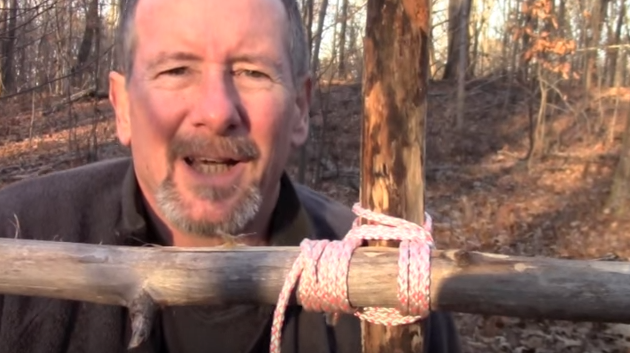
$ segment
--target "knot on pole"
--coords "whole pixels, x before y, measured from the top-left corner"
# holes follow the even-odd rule
[[[352,209],[357,216],[349,233],[340,241],[304,239],[300,244],[301,252],[295,261],[283,285],[274,314],[271,334],[270,353],[279,353],[282,327],[287,304],[292,291],[299,278],[300,284],[297,295],[305,310],[332,313],[351,313],[363,320],[373,323],[388,325],[399,325],[413,323],[427,316],[430,310],[430,254],[434,243],[431,233],[432,224],[431,217],[425,212],[425,224],[421,226],[407,220],[376,213],[362,208],[356,203]],[[363,240],[393,240],[400,241],[399,253],[398,296],[400,303],[399,308],[378,308],[374,307],[360,308],[351,307],[348,297],[348,276],[350,260],[355,249],[361,245]],[[376,223],[374,224],[361,224],[361,218]]]

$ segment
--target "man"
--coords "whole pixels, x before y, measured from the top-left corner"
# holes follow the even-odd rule
[[[0,192],[0,236],[56,241],[127,245],[217,246],[234,235],[245,245],[297,245],[304,237],[341,238],[348,230],[354,215],[348,209],[302,186],[292,184],[284,172],[290,149],[301,145],[307,137],[310,88],[307,47],[295,0],[130,0],[120,27],[121,70],[110,74],[110,99],[115,111],[118,139],[131,150],[131,158],[108,160],[10,185]],[[108,353],[125,351],[130,337],[130,324],[126,308],[88,303],[9,295],[0,298],[0,353]],[[159,311],[150,338],[133,352],[193,353],[198,352],[265,352],[268,348],[273,306],[238,305],[223,307],[172,307]],[[297,306],[288,311],[283,332],[283,352],[360,352],[360,325],[355,318],[347,314],[333,327],[327,326],[321,313],[304,312]],[[458,352],[457,337],[450,316],[440,314],[431,315],[428,352]]]

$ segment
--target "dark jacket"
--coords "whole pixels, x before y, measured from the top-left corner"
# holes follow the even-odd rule
[[[0,237],[16,237],[27,239],[135,246],[146,244],[170,245],[168,240],[153,228],[137,185],[130,158],[119,158],[100,162],[15,183],[0,190]],[[125,352],[130,338],[130,324],[127,309],[123,307],[45,298],[6,295],[0,297],[0,353],[108,353]],[[233,305],[222,307],[178,307],[166,308],[157,313],[151,337],[133,353],[223,353],[268,352],[272,306]],[[349,229],[354,216],[350,209],[306,187],[294,185],[285,175],[282,180],[281,194],[272,219],[272,244],[297,246],[305,236],[330,239],[342,237]],[[327,326],[321,313],[303,312],[300,307],[290,307],[286,315],[282,349],[283,353],[304,353],[327,352],[352,353],[361,351],[360,322],[348,314],[334,327]],[[450,315],[434,313],[429,317],[428,352],[459,352],[459,342]]]

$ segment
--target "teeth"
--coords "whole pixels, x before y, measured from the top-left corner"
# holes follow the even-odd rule
[[[197,160],[197,162],[204,163],[222,163],[221,161],[208,159],[202,159],[204,158]]]
[[[209,174],[220,173],[228,171],[231,167],[225,164],[215,163],[208,164],[202,163],[203,164],[198,164],[194,166],[193,167],[198,171],[205,174]]]
[[[228,171],[232,166],[232,165],[215,161],[202,159],[200,160],[191,159],[189,164],[192,168],[198,172],[205,174],[209,174],[222,173]]]

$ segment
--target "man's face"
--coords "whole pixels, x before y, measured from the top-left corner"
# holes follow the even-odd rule
[[[308,80],[293,85],[288,48],[288,21],[281,0],[141,0],[138,6],[135,21],[136,48],[132,76],[126,78],[114,72],[110,77],[110,97],[116,111],[118,135],[121,142],[130,146],[139,183],[148,201],[170,225],[185,233],[208,236],[223,233],[233,234],[241,231],[262,207],[273,207],[272,201],[291,148],[304,142],[307,135]]]

